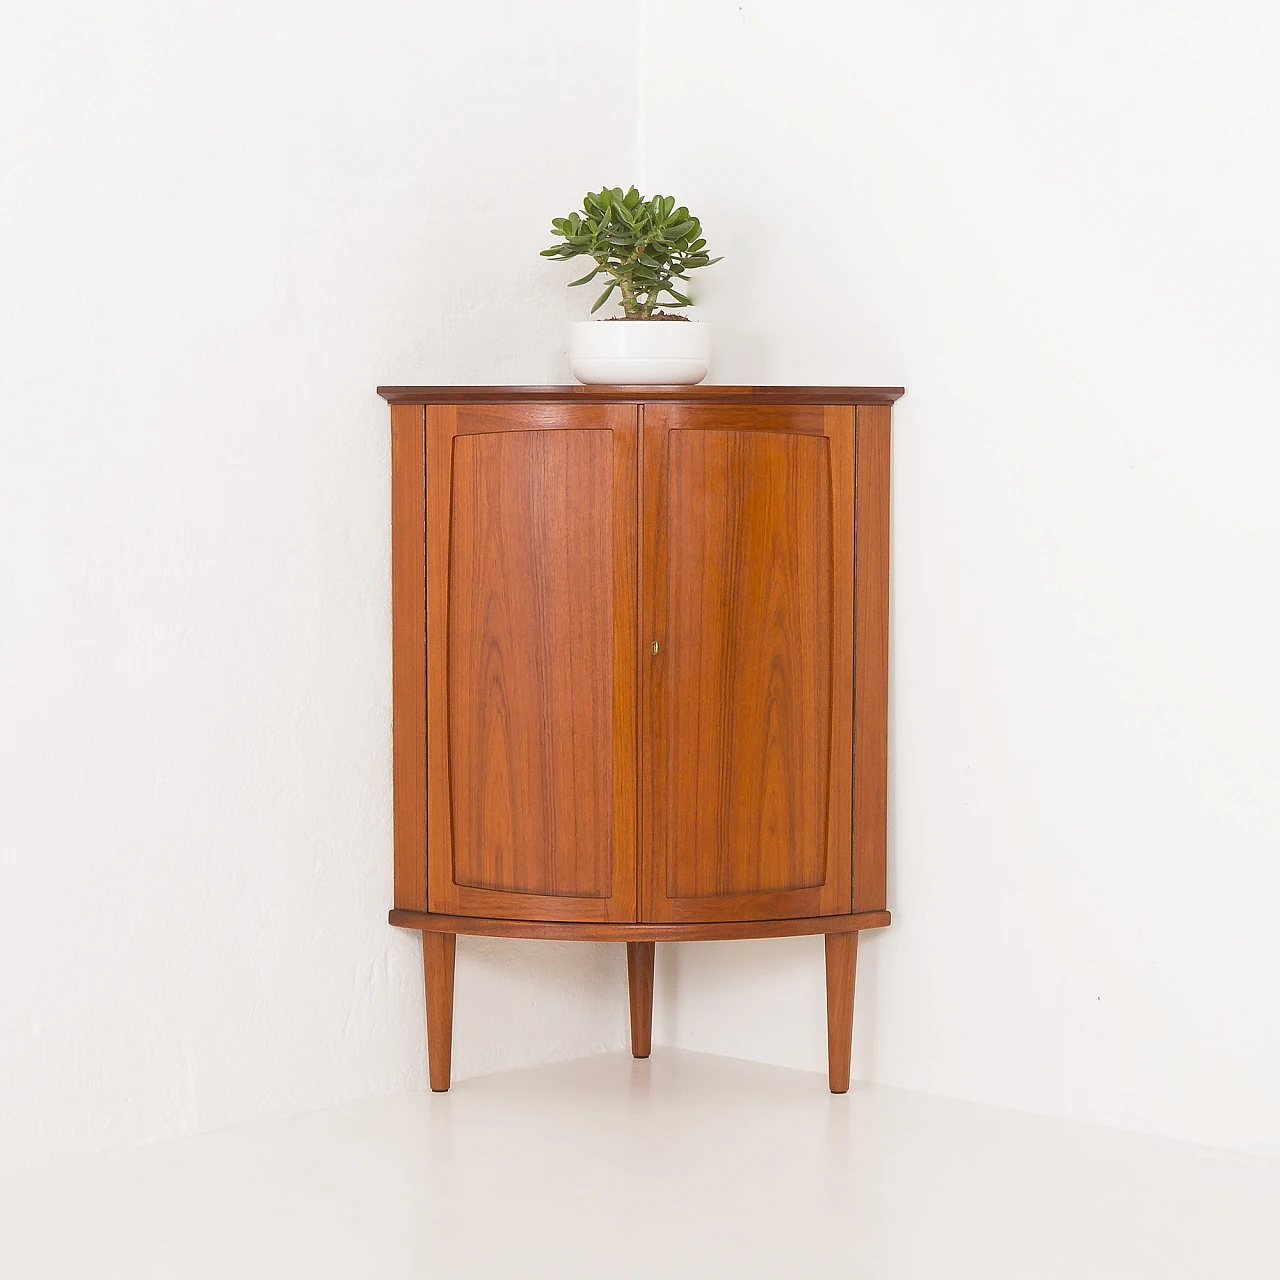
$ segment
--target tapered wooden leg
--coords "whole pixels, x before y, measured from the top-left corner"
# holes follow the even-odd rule
[[[628,974],[632,1053],[635,1058],[648,1058],[651,1051],[653,994],[655,951],[655,942],[627,943]]]
[[[434,1092],[444,1092],[450,1088],[456,941],[455,934],[422,931],[430,1087]]]
[[[849,1089],[858,931],[825,934],[825,942],[829,1075],[829,1085],[831,1093],[845,1093]]]

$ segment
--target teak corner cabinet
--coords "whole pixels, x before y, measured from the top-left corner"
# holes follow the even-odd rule
[[[422,931],[431,1088],[449,1088],[456,934],[626,942],[633,1054],[649,1055],[655,942],[825,934],[830,1090],[848,1089],[858,930],[885,926],[890,412],[901,388],[702,387],[380,387],[392,410],[392,540],[394,647],[394,904],[390,923]]]

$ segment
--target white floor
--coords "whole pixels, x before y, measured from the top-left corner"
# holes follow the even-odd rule
[[[0,1180],[0,1276],[256,1280],[260,1277],[682,1277],[829,1276],[1051,1280],[1058,1278],[1280,1277],[1280,1163],[865,1084],[833,1099],[820,1076],[662,1048],[646,1063],[615,1055],[458,1082],[449,1095],[410,1094],[136,1150],[75,1169]]]

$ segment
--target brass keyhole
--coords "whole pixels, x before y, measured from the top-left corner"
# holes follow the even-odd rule
[[[659,643],[657,640],[653,640],[651,644],[651,654],[657,655],[659,648]]]

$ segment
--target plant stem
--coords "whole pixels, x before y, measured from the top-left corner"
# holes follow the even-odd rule
[[[640,311],[639,304],[636,299],[634,289],[630,281],[624,275],[618,277],[623,303],[624,313],[629,319]]]
[[[620,289],[625,317],[629,319],[649,319],[652,309],[652,303],[648,298],[644,303],[638,299],[632,282],[630,269],[634,266],[639,251],[630,261],[614,264],[605,259],[594,258],[598,265],[614,279]]]

